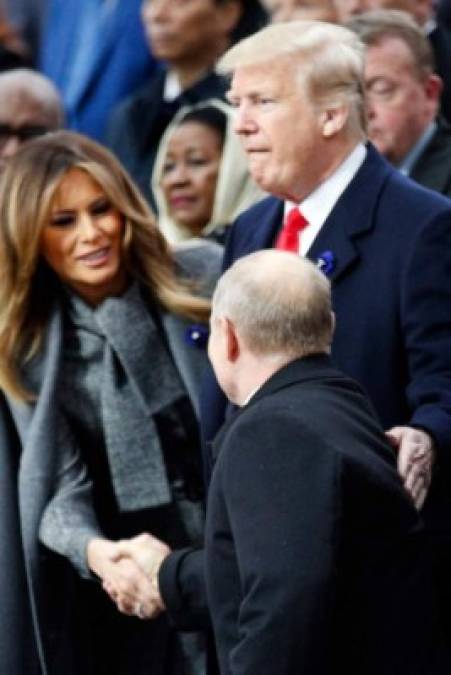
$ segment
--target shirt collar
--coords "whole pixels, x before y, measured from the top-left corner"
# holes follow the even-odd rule
[[[164,85],[163,97],[165,101],[170,102],[174,100],[181,94],[182,90],[179,80],[177,76],[173,71],[169,70],[166,75]]]
[[[205,71],[198,77],[196,81],[190,84],[187,88],[183,89],[183,88],[177,75],[173,70],[167,70],[165,78],[163,92],[163,99],[167,102],[171,102],[178,98],[184,91],[188,91],[204,80],[210,72],[206,68]]]
[[[304,200],[298,205],[301,212],[308,221],[314,230],[318,229],[322,226],[338,200],[359,169],[365,159],[367,150],[363,143],[359,143],[334,172],[322,183]],[[286,202],[285,207],[285,214],[296,205],[291,202]]]

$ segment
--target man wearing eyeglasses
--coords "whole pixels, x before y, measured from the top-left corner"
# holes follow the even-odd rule
[[[368,133],[370,139],[381,153],[403,173],[426,187],[451,197],[451,127],[438,116],[443,81],[434,71],[433,53],[428,40],[409,15],[391,10],[380,10],[362,14],[349,22],[348,27],[355,31],[367,47],[365,71],[365,83],[367,99]]]
[[[5,165],[9,158],[15,154],[21,145],[32,138],[57,129],[63,125],[64,114],[60,97],[57,90],[49,79],[38,73],[27,69],[17,69],[0,74],[0,173]]]

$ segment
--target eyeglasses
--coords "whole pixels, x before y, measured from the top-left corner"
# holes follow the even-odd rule
[[[38,125],[26,125],[19,127],[14,127],[7,124],[0,124],[0,149],[3,148],[12,137],[16,137],[20,143],[24,143],[34,138],[46,134],[51,130],[47,127]]]

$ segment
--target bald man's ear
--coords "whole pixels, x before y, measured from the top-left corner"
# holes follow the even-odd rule
[[[331,335],[333,339],[333,337],[335,332],[336,324],[336,317],[334,312],[331,312]]]
[[[342,131],[346,124],[349,112],[348,107],[344,105],[339,106],[321,111],[319,119],[322,134],[324,138],[330,138]]]
[[[227,358],[229,362],[234,363],[236,362],[240,354],[241,350],[239,337],[238,337],[235,326],[231,320],[225,317],[224,321],[224,325],[226,342]]]

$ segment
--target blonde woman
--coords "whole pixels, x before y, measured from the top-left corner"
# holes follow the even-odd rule
[[[194,294],[192,269],[203,279],[202,294],[208,293],[219,266],[219,250],[213,243],[187,250],[174,259],[142,197],[124,170],[108,151],[85,137],[68,132],[57,132],[31,142],[12,159],[4,173],[0,193],[0,384],[3,394],[0,422],[0,457],[1,465],[0,516],[3,535],[0,584],[1,609],[4,627],[0,639],[0,671],[2,675],[33,674],[133,675],[201,672],[202,655],[197,641],[173,634],[163,614],[152,623],[119,613],[98,582],[111,589],[120,584],[143,590],[150,581],[129,561],[115,559],[110,541],[151,531],[174,547],[200,542],[202,525],[202,494],[197,417],[197,389],[205,357],[203,346],[209,309],[208,301]],[[139,616],[140,612],[132,603],[121,609]]]

